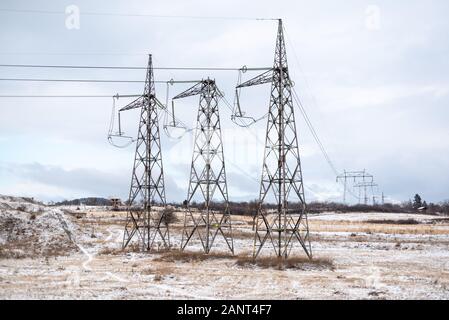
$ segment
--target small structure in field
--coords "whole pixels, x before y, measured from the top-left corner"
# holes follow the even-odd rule
[[[120,210],[120,206],[122,205],[121,199],[117,198],[112,198],[110,199],[111,203],[113,212],[114,211],[118,211]]]
[[[418,210],[420,213],[426,213],[428,209],[427,206],[421,206],[423,207],[419,207]]]

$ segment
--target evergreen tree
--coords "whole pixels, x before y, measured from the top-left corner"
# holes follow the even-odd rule
[[[416,194],[414,198],[413,207],[415,209],[417,209],[423,206],[422,201],[422,199],[420,195],[418,194]]]

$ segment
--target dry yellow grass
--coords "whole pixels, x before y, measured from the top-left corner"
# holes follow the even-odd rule
[[[234,255],[234,256],[227,253],[217,253],[205,254],[201,252],[192,252],[188,251],[172,250],[173,251],[168,251],[152,261],[157,262],[199,262],[212,259],[212,260],[221,259],[230,259],[235,261],[237,266],[248,267],[256,266],[261,268],[282,270],[289,269],[333,269],[334,267],[332,260],[325,258],[317,258],[309,259],[306,257],[291,257],[286,259],[275,257],[262,257],[255,259],[247,254]]]
[[[449,234],[449,225],[445,224],[433,225],[422,224],[418,225],[394,224],[371,224],[364,221],[354,221],[350,222],[342,221],[313,221],[309,223],[309,227],[312,232],[347,232],[370,233],[399,234],[428,235],[432,235]]]
[[[97,253],[100,255],[120,255],[124,253],[124,250],[122,249],[108,248],[104,248]]]
[[[329,269],[333,270],[334,266],[332,260],[325,258],[316,258],[310,259],[306,257],[290,257],[286,259],[277,257],[262,257],[255,259],[253,257],[245,256],[241,256],[237,258],[237,265],[246,267],[251,266],[257,266],[263,268],[272,268],[281,270],[290,269]]]
[[[159,262],[174,262],[178,261],[183,262],[191,262],[202,261],[210,259],[233,259],[236,257],[226,253],[215,253],[205,254],[201,252],[196,252],[176,250],[171,250],[164,253],[159,257],[154,259],[154,261]]]

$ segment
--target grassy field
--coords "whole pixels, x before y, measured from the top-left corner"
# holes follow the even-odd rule
[[[0,299],[7,299],[62,299],[66,298],[159,299],[183,298],[190,299],[368,299],[449,299],[449,222],[441,217],[434,216],[380,213],[322,214],[309,217],[314,261],[309,261],[299,249],[286,264],[281,264],[275,259],[265,257],[255,263],[251,259],[253,240],[250,217],[233,216],[236,256],[231,256],[224,251],[224,243],[218,241],[216,249],[208,257],[200,254],[198,240],[184,252],[179,251],[182,223],[182,213],[178,213],[178,221],[171,229],[172,250],[149,253],[142,253],[132,248],[121,250],[125,213],[89,210],[83,215],[75,215],[62,212],[57,220],[48,222],[52,215],[43,209],[30,221],[30,208],[18,213],[10,203],[10,208],[1,210],[2,226],[0,260]],[[31,238],[35,243],[33,250],[27,250]],[[21,216],[20,223],[10,217]],[[41,228],[32,228],[35,223],[41,224]],[[47,245],[53,250],[44,250]],[[47,222],[50,226],[42,230]]]

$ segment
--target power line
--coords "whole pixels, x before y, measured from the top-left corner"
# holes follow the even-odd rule
[[[49,79],[27,78],[0,78],[0,81],[24,82],[78,82],[83,83],[81,82],[90,83],[145,83],[145,81],[139,80],[115,80],[93,79]]]
[[[275,21],[279,19],[275,18],[254,17],[234,16],[199,16],[177,15],[160,15],[140,13],[123,13],[105,12],[101,12],[81,11],[82,15],[97,16],[107,16],[130,17],[144,17],[148,18],[171,19],[185,19],[208,20],[242,20],[265,21]],[[38,14],[67,14],[63,11],[45,10],[25,9],[0,9],[0,12],[9,13],[15,13]]]
[[[0,95],[0,98],[109,98],[114,97],[114,95]],[[120,97],[138,97],[142,95],[128,95],[124,96],[120,95]]]
[[[293,89],[295,95],[297,100],[298,105],[302,114],[303,114],[305,120],[313,136],[320,148],[326,160],[329,164],[331,168],[338,177],[339,173],[336,169],[319,138],[304,108],[297,92]],[[295,48],[289,38],[285,28],[283,30],[286,34],[287,41],[292,49],[296,62],[301,73],[303,74],[306,86],[308,87],[309,91],[312,96],[312,100],[316,108],[316,100],[311,91],[305,74],[302,70],[301,64],[298,56],[296,52]]]
[[[287,41],[290,46],[292,50],[299,70],[299,74],[303,77],[306,88],[310,98],[313,104],[315,109],[319,111],[318,105],[317,104],[317,100],[309,84],[306,73],[304,71],[298,55],[296,51],[292,41],[291,42],[285,27],[284,29],[284,33],[285,31]]]
[[[327,152],[318,135],[313,125],[310,120],[306,111],[295,89],[293,88],[292,93],[293,91],[293,95],[292,95],[295,100],[312,135],[319,147],[325,159],[329,166],[336,176],[340,175],[339,174],[338,170],[336,168]],[[352,191],[348,190],[347,192],[353,196],[353,197],[358,198]]]
[[[326,160],[333,172],[337,175],[340,173],[338,171],[331,160],[318,135],[309,118],[295,89],[293,88],[292,93],[293,91],[293,97],[295,100],[311,133],[313,137],[318,145]]]
[[[333,163],[330,159],[314,128],[299,98],[299,96],[294,89],[293,89],[297,99],[300,110],[303,115],[306,122],[313,136],[320,148],[326,160],[329,164],[331,168],[338,177],[339,173],[336,169]],[[284,32],[286,33],[286,37],[289,44],[293,52],[297,64],[300,71],[304,76],[305,83],[309,90],[312,96],[312,100],[316,107],[316,100],[311,91],[305,74],[302,70],[301,64],[299,58],[293,45],[289,38],[284,27]]]
[[[66,82],[89,83],[146,83],[142,80],[120,80],[98,79],[56,79],[34,78],[0,78],[0,81],[24,82]],[[170,84],[172,80],[162,81],[164,80],[158,80],[153,82],[158,83]],[[188,80],[184,81],[175,81],[178,83],[193,83],[198,81],[196,80]]]
[[[15,56],[20,55],[28,55],[37,56],[41,55],[54,56],[148,56],[148,53],[143,52],[139,53],[125,52],[41,52],[43,51],[37,52],[30,51],[24,52],[7,52],[3,51],[5,52],[0,52],[0,55],[11,55]]]
[[[298,105],[302,114],[303,114],[305,120],[311,132],[326,160],[333,172],[338,176],[340,174],[331,160],[319,138],[312,124],[309,119],[305,109],[301,103],[298,95],[295,90],[294,93],[298,101]],[[305,81],[306,86],[311,97],[311,99],[317,110],[318,110],[317,106],[316,99],[311,89],[304,71],[303,72],[301,64],[297,53],[293,44],[290,40],[286,31],[284,27],[284,32],[286,33],[286,37],[289,44],[294,54],[295,59],[301,74],[302,74]],[[351,190],[346,190],[346,185],[343,184],[344,192],[348,191],[347,192],[355,198],[358,199],[358,196],[354,194]]]
[[[55,52],[33,51],[19,52],[17,51],[1,51],[0,55],[31,55],[36,56],[41,55],[45,55],[78,56],[76,55],[83,56],[148,56],[148,53],[144,52],[72,52],[74,51],[66,52]]]
[[[328,154],[317,133],[305,109],[302,104],[301,100],[299,96],[294,88],[292,88],[293,96],[299,108],[308,127],[314,139],[318,145],[326,161],[335,175],[338,175],[339,173]],[[231,111],[233,113],[232,107],[225,97],[223,97],[224,102]],[[266,114],[257,121],[266,118],[268,114]]]
[[[0,64],[0,67],[13,68],[46,68],[69,69],[105,69],[128,70],[146,70],[146,67],[132,66],[102,66],[72,65],[50,65],[28,64]],[[266,67],[261,67],[249,68],[245,66],[240,68],[213,67],[156,67],[152,69],[157,70],[166,70],[189,71],[258,71],[269,70],[272,68]]]

